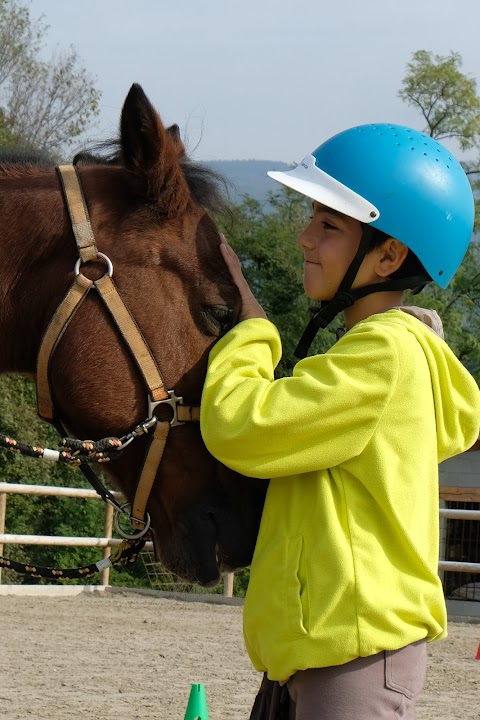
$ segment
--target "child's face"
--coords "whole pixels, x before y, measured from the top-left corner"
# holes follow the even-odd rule
[[[298,238],[297,243],[304,251],[304,272],[303,283],[306,295],[313,300],[320,301],[327,301],[332,299],[357,251],[362,233],[362,226],[360,222],[314,201],[313,206],[313,215],[310,223]],[[361,267],[354,286],[360,280]]]

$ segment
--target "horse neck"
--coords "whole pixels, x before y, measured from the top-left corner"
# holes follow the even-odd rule
[[[36,357],[43,332],[68,285],[68,274],[75,260],[75,247],[71,240],[67,242],[69,227],[58,179],[54,170],[30,170],[13,168],[0,174],[0,372],[34,373]],[[60,245],[71,247],[71,253]]]

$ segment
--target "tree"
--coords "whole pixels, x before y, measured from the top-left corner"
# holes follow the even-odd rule
[[[476,80],[461,73],[462,61],[460,54],[452,52],[445,57],[423,50],[414,53],[411,61],[407,65],[407,72],[398,95],[402,100],[417,108],[426,124],[422,131],[440,141],[451,140],[458,142],[460,149],[474,153],[478,156],[462,162],[473,188],[474,194],[478,195],[480,187],[480,101],[476,89]],[[438,310],[444,322],[447,340],[457,355],[479,381],[480,377],[480,251],[478,237],[474,237],[464,261],[447,290],[441,290],[432,284],[414,301],[418,304],[433,307]],[[476,229],[480,220],[480,202],[476,200]]]
[[[80,59],[74,47],[59,52],[46,61],[41,58],[42,42],[49,27],[43,23],[43,16],[37,21],[30,17],[27,0],[0,0],[0,140],[11,144],[19,142],[39,150],[47,150],[59,154],[81,134],[99,111],[100,92],[94,86],[93,78],[80,64]]]
[[[462,150],[480,147],[480,100],[476,92],[476,80],[461,73],[462,59],[459,53],[452,52],[446,56],[436,55],[429,51],[421,50],[414,53],[411,61],[407,65],[407,72],[398,95],[405,102],[417,108],[425,120],[426,126],[423,131],[439,141],[453,139],[458,141]]]

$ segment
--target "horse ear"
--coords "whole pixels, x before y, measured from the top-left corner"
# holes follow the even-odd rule
[[[176,148],[177,152],[177,156],[179,160],[186,159],[187,155],[185,147],[181,139],[180,130],[178,124],[173,124],[167,128],[167,131]]]
[[[175,135],[175,131],[171,132],[164,127],[159,115],[151,104],[140,85],[133,84],[127,96],[122,110],[120,127],[122,154],[125,167],[132,172],[141,183],[149,200],[159,206],[167,216],[173,216],[184,211],[189,199],[189,190],[179,163],[179,143],[184,150],[178,133],[178,141]]]

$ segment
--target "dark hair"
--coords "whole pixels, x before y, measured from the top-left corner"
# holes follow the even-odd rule
[[[4,147],[0,148],[0,164],[5,165],[13,165],[26,167],[30,166],[41,169],[47,169],[55,165],[55,158],[46,151],[38,150],[30,146],[16,146],[14,147]]]
[[[425,278],[425,283],[433,280],[417,256],[409,249],[406,257],[400,268],[390,275],[391,278],[401,279],[411,277],[416,277],[420,276]],[[370,245],[369,251],[381,246],[386,242],[388,238],[392,236],[374,227],[370,227],[371,230]]]
[[[204,164],[192,161],[186,156],[179,157],[179,163],[193,199],[205,210],[229,220],[232,218],[231,205],[229,194],[233,187],[229,180],[216,171]],[[117,139],[110,139],[93,144],[89,149],[77,153],[73,159],[73,165],[118,165],[123,166],[123,161],[121,141]],[[168,127],[166,131],[172,131]]]

